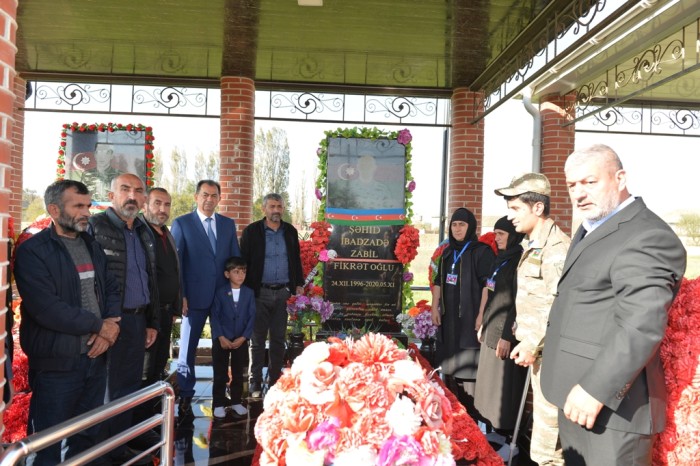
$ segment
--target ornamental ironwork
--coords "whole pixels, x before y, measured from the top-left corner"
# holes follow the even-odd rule
[[[626,121],[634,115],[624,111],[624,117],[612,107],[620,107],[627,101],[639,100],[653,91],[655,100],[675,101],[698,96],[698,81],[692,74],[700,69],[700,59],[695,51],[697,42],[700,37],[700,20],[696,20],[661,40],[652,44],[634,56],[610,68],[603,74],[578,87],[574,92],[576,98],[569,111],[575,110],[575,118],[570,124],[579,122],[593,115],[602,121]],[[688,121],[681,116],[677,121],[681,129]],[[669,118],[670,124],[674,127],[673,118]],[[659,117],[663,120],[668,118]]]
[[[538,34],[525,44],[505,63],[494,63],[490,66],[498,66],[501,71],[492,75],[487,81],[481,82],[477,79],[476,86],[482,90],[483,94],[475,104],[477,108],[482,107],[484,112],[476,119],[481,119],[504,102],[520,93],[524,88],[577,48],[580,42],[602,28],[605,20],[630,6],[621,7],[616,2],[581,0],[573,0],[560,12],[550,12],[546,10],[541,14],[551,14],[551,18]]]
[[[681,107],[671,108],[662,108],[649,103],[641,103],[637,106],[624,107],[620,106],[614,106],[592,112],[592,115],[576,124],[576,131],[663,135],[700,137],[700,108]]]
[[[302,92],[286,92],[257,90],[255,94],[256,107],[255,118],[269,120],[302,120],[318,122],[340,122],[362,124],[400,124],[420,126],[449,126],[450,99],[398,96],[373,96],[353,94],[337,94]],[[23,109],[59,112],[63,111],[87,113],[122,113],[146,115],[169,115],[220,118],[220,89],[150,86],[39,82],[30,82],[33,90]]]

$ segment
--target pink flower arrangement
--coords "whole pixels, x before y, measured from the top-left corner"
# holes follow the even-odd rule
[[[452,407],[443,389],[426,375],[424,369],[390,339],[380,334],[368,333],[358,340],[330,338],[328,342],[318,342],[310,344],[269,391],[264,401],[264,409],[255,426],[255,436],[262,449],[259,464],[264,466],[281,464],[310,466],[401,465],[449,466],[455,464],[451,451]]]
[[[431,338],[435,336],[437,331],[437,326],[432,323],[431,306],[426,300],[421,300],[407,311],[396,316],[396,321],[401,324],[403,332],[408,335],[412,335],[420,339]]]
[[[312,322],[320,323],[324,322],[330,318],[334,311],[334,307],[333,303],[324,300],[322,295],[316,294],[312,292],[311,296],[300,294],[291,296],[287,301],[286,309],[293,328],[293,332],[297,333],[301,333],[303,325],[306,325]]]

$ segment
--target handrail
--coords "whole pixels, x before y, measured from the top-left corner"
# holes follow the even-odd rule
[[[175,396],[172,385],[160,381],[149,386],[45,430],[33,434],[8,446],[0,461],[0,466],[16,465],[23,458],[88,428],[135,407],[148,400],[163,396],[162,411],[118,434],[65,461],[61,465],[77,465],[84,464],[107,453],[116,447],[122,445],[157,426],[161,426],[161,441],[124,464],[132,464],[160,447],[160,464],[170,466],[173,461]]]

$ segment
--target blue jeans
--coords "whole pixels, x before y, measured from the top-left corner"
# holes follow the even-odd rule
[[[39,432],[91,410],[104,404],[104,398],[107,374],[106,369],[106,354],[92,360],[85,355],[80,356],[73,371],[29,371],[29,383],[32,390],[32,396],[30,401],[28,433]],[[100,425],[85,430],[67,439],[67,448],[66,459],[90,448],[97,443]],[[61,462],[61,441],[38,452],[33,464],[37,466],[52,466]]]
[[[210,313],[210,309],[189,309],[187,315],[182,318],[181,329],[181,335],[178,361],[177,378],[177,382],[179,390],[179,396],[183,398],[190,398],[194,396],[195,392],[194,388],[196,380],[195,367],[196,354],[200,337],[207,319]]]
[[[286,344],[285,345],[288,315],[286,309],[286,302],[290,296],[289,289],[272,290],[261,287],[259,295],[256,299],[256,311],[250,351],[251,357],[250,382],[260,386],[262,381],[262,371],[265,359],[265,344],[269,330],[270,339],[269,348],[269,362],[268,373],[270,387],[274,384],[280,376],[283,367]]]

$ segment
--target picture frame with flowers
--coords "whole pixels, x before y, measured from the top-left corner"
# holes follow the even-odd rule
[[[98,204],[107,202],[111,181],[122,173],[134,173],[142,179],[147,188],[153,186],[155,163],[153,151],[155,138],[152,127],[141,124],[101,123],[73,123],[64,123],[61,129],[56,172],[57,179],[73,179],[85,183],[90,190],[94,201]]]

